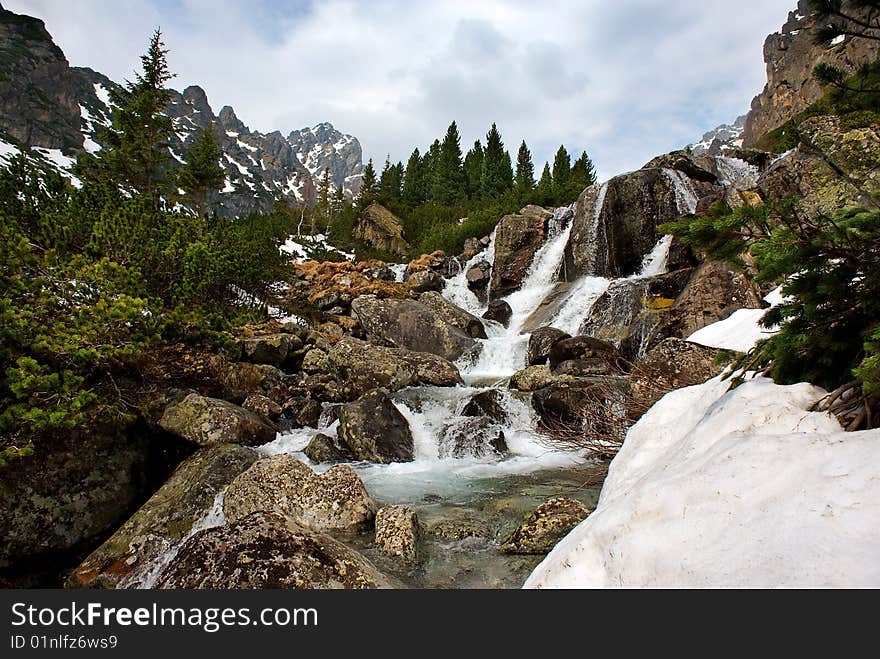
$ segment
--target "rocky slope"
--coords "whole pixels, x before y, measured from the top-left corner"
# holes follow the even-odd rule
[[[174,122],[175,137],[171,140],[169,157],[181,162],[201,131],[213,126],[223,154],[222,165],[226,172],[225,186],[213,199],[222,213],[233,215],[268,209],[279,198],[295,203],[314,204],[323,172],[328,169],[334,189],[341,187],[350,195],[358,190],[363,169],[361,146],[356,138],[342,133],[328,123],[295,131],[286,136],[277,131],[265,134],[250,130],[227,105],[216,116],[203,89],[193,85],[180,92],[172,90],[167,112]],[[38,153],[61,168],[71,165],[78,153],[100,150],[99,129],[109,122],[112,112],[110,93],[116,86],[109,78],[88,68],[71,67],[41,20],[0,9],[0,139],[4,142],[0,155],[14,152],[19,145],[39,148]]]
[[[816,28],[807,0],[799,0],[797,10],[789,14],[788,20],[780,32],[769,36],[764,44],[764,58],[767,65],[768,82],[761,94],[754,99],[745,124],[743,138],[745,148],[759,146],[762,137],[768,132],[780,126],[804,110],[823,95],[822,87],[812,76],[814,68],[822,62],[851,72],[880,58],[880,42],[866,39],[844,39],[828,47],[817,45],[813,41]]]

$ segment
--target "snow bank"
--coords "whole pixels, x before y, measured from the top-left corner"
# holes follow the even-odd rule
[[[766,309],[740,309],[726,319],[707,326],[690,335],[686,340],[695,343],[709,347],[744,352],[749,352],[759,340],[768,338],[777,332],[778,328],[767,329],[760,326],[759,322],[766,312]],[[777,306],[785,300],[782,295],[780,286],[763,299],[773,307]]]
[[[845,433],[831,415],[805,411],[825,392],[810,385],[780,386],[760,377],[727,393],[728,383],[717,378],[702,385],[672,392],[655,405],[630,431],[622,449],[613,462],[596,511],[558,544],[527,580],[526,588],[658,587],[880,587],[880,430]]]

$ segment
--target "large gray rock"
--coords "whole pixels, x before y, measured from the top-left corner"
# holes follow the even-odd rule
[[[361,296],[352,302],[352,309],[371,342],[412,351],[431,353],[453,362],[475,346],[474,339],[444,320],[440,314],[421,303],[411,300],[380,299],[374,296]]]
[[[551,350],[555,344],[564,339],[572,338],[569,334],[553,327],[542,327],[533,331],[529,339],[528,348],[528,365],[535,366],[547,363]]]
[[[609,407],[608,403],[617,404],[622,415],[630,414],[628,409],[623,409],[632,392],[629,378],[617,376],[597,376],[595,377],[572,378],[567,381],[557,381],[550,385],[533,393],[532,404],[543,423],[549,427],[560,427],[572,429],[581,427],[583,420],[583,413],[589,407],[605,409]]]
[[[359,217],[354,228],[353,237],[358,240],[364,241],[377,249],[401,255],[408,254],[410,246],[404,238],[402,220],[386,208],[378,203],[374,202],[366,207]]]
[[[378,548],[390,556],[400,558],[404,563],[413,564],[418,563],[419,557],[420,525],[417,515],[412,509],[405,506],[388,506],[379,510],[376,516],[376,523],[375,542]]]
[[[353,400],[375,389],[383,388],[393,392],[408,386],[422,385],[445,386],[454,386],[462,382],[460,374],[455,365],[439,356],[432,354],[378,346],[346,336],[335,345],[328,356],[328,363],[335,376],[344,387],[349,400]]]
[[[725,367],[723,357],[731,354],[724,351],[692,343],[676,338],[668,338],[652,348],[636,363],[632,376],[633,395],[641,406],[646,410],[670,390],[701,384],[720,374]]]
[[[119,529],[105,542],[85,559],[69,577],[66,584],[67,588],[112,588],[144,585],[151,569],[162,556],[191,532],[196,524],[208,515],[220,492],[257,460],[257,453],[250,449],[235,445],[224,444],[202,449],[181,463],[165,484]]]
[[[281,454],[260,460],[236,478],[228,488],[224,501],[224,510],[229,520],[233,522],[257,511],[270,511],[285,515],[300,525],[319,532],[362,530],[370,524],[375,516],[377,505],[369,496],[361,480],[348,465],[337,465],[322,474],[317,474],[305,464],[289,455]]]
[[[480,261],[470,268],[466,274],[466,280],[468,288],[477,296],[479,300],[485,302],[487,298],[487,294],[491,279],[491,273],[492,265],[486,261]]]
[[[509,554],[532,554],[543,555],[549,553],[557,543],[581,522],[588,517],[591,512],[585,505],[575,500],[563,497],[549,500],[537,508],[501,545],[501,552]]]
[[[426,292],[419,297],[418,301],[432,310],[445,322],[460,330],[472,338],[486,339],[487,337],[484,325],[479,318],[458,307],[436,292]]]
[[[339,426],[338,435],[341,442],[360,460],[379,463],[410,462],[414,460],[414,441],[408,422],[394,405],[384,390],[376,390],[364,396],[355,402],[342,406],[339,411]]]
[[[193,392],[181,401],[173,403],[166,408],[159,422],[163,429],[199,446],[206,446],[229,443],[250,446],[259,446],[272,441],[276,435],[276,430],[251,411],[222,400],[204,397]]]
[[[612,345],[602,340],[587,336],[579,336],[557,341],[550,350],[549,363],[551,369],[554,373],[562,363],[574,360],[593,363],[597,370],[596,374],[613,374],[622,372],[624,364],[623,358],[619,351]]]
[[[504,408],[504,395],[498,390],[494,389],[490,389],[474,395],[465,405],[461,412],[461,416],[474,417],[486,417],[498,423],[506,423],[508,419],[508,415]]]
[[[303,451],[310,460],[316,463],[334,463],[351,461],[355,458],[348,449],[340,444],[337,439],[328,435],[322,433],[318,433],[311,439],[309,443]]]
[[[502,428],[491,420],[485,417],[476,417],[462,420],[447,427],[440,439],[439,457],[459,459],[466,458],[481,458],[497,456],[502,456],[507,453],[508,449],[505,436]]]
[[[280,366],[287,361],[290,354],[303,347],[303,343],[296,335],[287,333],[279,333],[248,338],[241,341],[243,359],[252,363]]]
[[[442,291],[445,286],[445,281],[439,273],[429,270],[424,270],[413,274],[408,278],[407,283],[412,287],[412,291],[416,294],[422,294],[430,291],[437,292]]]
[[[496,229],[495,248],[495,257],[491,275],[490,297],[497,300],[520,288],[536,253],[546,240],[548,222],[552,215],[546,209],[531,205],[522,209],[519,213],[505,216],[499,222]]]
[[[483,315],[483,319],[495,321],[505,327],[509,326],[513,314],[513,310],[507,301],[503,300],[493,300],[489,302],[487,310]]]
[[[336,540],[306,529],[280,514],[259,511],[224,526],[197,533],[184,544],[159,578],[157,588],[165,589],[348,589],[391,588],[391,582],[363,557]]]

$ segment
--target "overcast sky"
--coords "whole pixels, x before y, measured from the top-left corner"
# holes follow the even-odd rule
[[[637,168],[657,155],[698,140],[702,133],[745,113],[766,80],[761,48],[767,35],[780,29],[797,0],[432,0],[320,0],[0,0],[6,9],[40,17],[74,66],[89,66],[118,81],[131,77],[155,27],[161,26],[178,90],[195,83],[203,87],[215,112],[229,104],[251,130],[284,132],[325,121],[360,139],[366,155],[381,164],[387,155],[405,162],[414,146],[423,150],[456,119],[464,151],[496,121],[512,155],[523,138],[531,146],[537,171],[562,142],[575,155],[587,149],[603,178]]]

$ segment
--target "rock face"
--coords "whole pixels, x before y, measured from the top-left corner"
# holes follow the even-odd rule
[[[509,554],[534,554],[543,555],[549,553],[559,540],[568,534],[572,529],[589,516],[591,512],[584,504],[569,498],[557,498],[546,502],[537,508],[501,545],[501,552]]]
[[[733,124],[723,124],[715,129],[704,134],[699,142],[689,145],[688,149],[695,155],[719,156],[743,146],[743,133],[747,117],[744,115],[737,118]]]
[[[419,294],[425,293],[429,291],[437,292],[442,291],[445,286],[445,281],[439,273],[428,270],[415,273],[406,281],[411,286],[414,293]]]
[[[578,199],[569,242],[566,248],[566,272],[570,281],[583,275],[598,276],[610,278],[630,276],[640,271],[644,256],[650,252],[660,237],[657,233],[656,226],[695,211],[698,201],[698,193],[693,182],[679,170],[653,168],[640,170],[613,178],[608,183],[587,188]]]
[[[529,339],[528,350],[528,363],[532,366],[537,366],[547,363],[551,350],[555,344],[564,339],[572,338],[569,334],[553,327],[543,327],[535,330],[531,335]]]
[[[366,207],[358,219],[354,229],[354,237],[367,243],[380,250],[401,255],[406,255],[411,248],[404,238],[402,221],[386,208],[375,202]]]
[[[375,543],[382,551],[391,556],[400,558],[404,562],[410,564],[418,563],[419,551],[420,523],[416,514],[411,508],[403,506],[388,506],[379,510],[376,516],[376,524]]]
[[[433,354],[415,352],[373,345],[347,336],[335,345],[328,356],[327,361],[334,374],[344,386],[348,399],[353,400],[375,389],[383,388],[393,392],[402,388],[415,385],[454,386],[462,382],[458,369],[450,362]]]
[[[480,319],[453,304],[437,292],[426,292],[419,297],[418,301],[436,313],[443,321],[465,333],[472,338],[486,339],[487,337],[484,325]]]
[[[222,400],[205,397],[192,393],[181,401],[168,406],[158,424],[165,430],[199,446],[230,443],[248,446],[258,446],[273,441],[277,431],[252,412]]]
[[[224,510],[229,520],[234,522],[256,511],[275,512],[284,515],[300,525],[319,532],[342,531],[356,531],[364,528],[374,519],[377,507],[366,491],[361,480],[348,465],[339,465],[320,475],[312,471],[308,466],[289,455],[282,454],[259,460],[232,482],[225,495]]]
[[[745,147],[760,147],[762,137],[768,132],[780,126],[797,115],[823,96],[823,90],[812,74],[815,66],[823,62],[851,72],[880,58],[880,43],[870,39],[848,38],[841,43],[830,47],[814,44],[814,37],[817,27],[807,0],[799,0],[797,11],[789,14],[788,20],[779,33],[768,36],[764,46],[764,57],[767,67],[767,84],[763,92],[754,99],[745,126],[743,138]],[[854,13],[864,17],[871,8],[865,8]]]
[[[391,346],[407,350],[434,354],[453,362],[475,346],[474,340],[459,329],[445,321],[441,315],[427,306],[413,300],[381,300],[374,296],[361,296],[352,303],[352,309],[371,342],[382,345]]]
[[[255,512],[235,522],[196,534],[184,544],[158,580],[156,587],[166,589],[354,589],[387,588],[392,585],[375,567],[355,552],[332,538],[309,531],[281,515],[269,512]]]
[[[366,395],[357,401],[340,407],[338,438],[358,459],[377,463],[410,462],[414,460],[414,443],[412,434],[407,421],[393,404],[385,391],[377,390]]]
[[[184,539],[211,510],[219,493],[236,477],[252,465],[258,458],[253,450],[234,445],[224,444],[200,450],[180,465],[165,484],[109,539],[90,555],[70,576],[66,584],[67,588],[115,588],[142,584],[152,564],[176,543]]]
[[[52,439],[51,449],[26,458],[5,469],[0,480],[0,570],[14,569],[24,571],[30,566],[41,570],[45,563],[90,541],[124,520],[139,497],[143,497],[150,451],[146,441],[95,428],[88,433],[73,433]]]
[[[527,206],[517,214],[509,215],[502,218],[496,228],[495,251],[495,258],[491,274],[491,286],[490,297],[495,300],[519,289],[538,249],[543,245],[547,235],[547,225],[552,213],[538,206]]]

